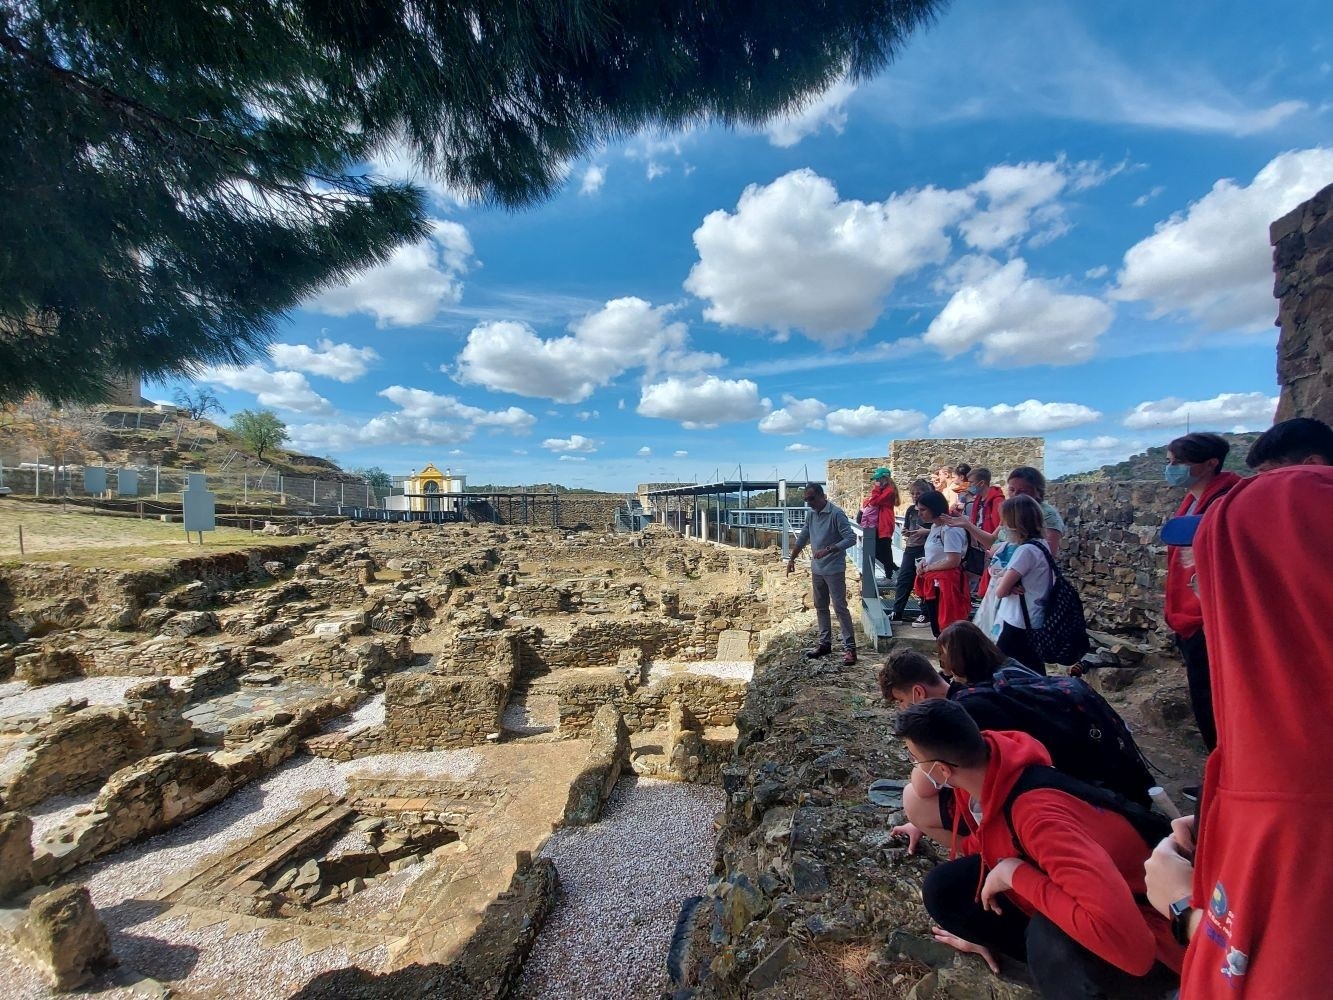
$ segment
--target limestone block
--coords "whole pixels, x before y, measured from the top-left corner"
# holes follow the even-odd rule
[[[66,993],[89,981],[96,972],[116,964],[106,928],[94,907],[87,887],[69,885],[37,897],[30,905],[26,919],[16,935],[15,943],[27,954],[55,990]]]
[[[33,882],[32,864],[33,854],[31,845],[32,823],[28,817],[20,813],[10,812],[0,814],[0,901],[29,888]]]

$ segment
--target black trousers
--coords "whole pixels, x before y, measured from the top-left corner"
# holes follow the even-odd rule
[[[1029,918],[1005,897],[1000,896],[1000,915],[984,909],[977,900],[980,884],[981,856],[973,855],[937,866],[926,878],[923,887],[924,906],[938,925],[961,938],[1027,964],[1041,997],[1051,1000],[1081,1000],[1119,996],[1124,993],[1136,996],[1156,995],[1150,990],[1168,990],[1174,975],[1158,962],[1146,977],[1133,976],[1089,951],[1040,913]]]
[[[1178,650],[1184,662],[1190,700],[1198,729],[1209,753],[1217,747],[1217,732],[1212,702],[1210,668],[1204,631],[1201,629],[1187,639],[1176,633],[1175,639]]]
[[[1018,628],[1006,622],[996,644],[1002,653],[1018,661],[1030,669],[1044,676],[1047,674],[1047,668],[1041,657],[1033,647],[1029,631],[1023,628]]]
[[[876,559],[884,568],[886,577],[892,576],[898,569],[893,557],[892,536],[887,537],[876,537]]]
[[[916,574],[915,565],[915,560],[924,556],[924,547],[920,546],[905,547],[902,565],[898,568],[895,584],[895,596],[892,613],[895,618],[900,619],[905,616],[906,606],[912,594]]]

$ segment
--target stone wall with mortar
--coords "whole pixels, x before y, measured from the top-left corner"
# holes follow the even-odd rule
[[[582,738],[586,736],[597,712],[603,705],[611,704],[621,711],[630,732],[666,727],[672,704],[678,702],[703,726],[716,727],[732,725],[745,697],[747,682],[702,675],[686,675],[669,677],[648,686],[633,690],[622,680],[601,677],[584,682],[563,684],[558,693],[560,723],[559,734],[562,739]]]
[[[890,463],[890,459],[886,456],[827,460],[826,491],[832,502],[844,510],[848,517],[853,519],[872,489],[871,476],[875,468],[885,466],[892,470],[901,493],[905,496],[907,482]],[[800,503],[800,493],[793,498],[789,497],[789,503]]]
[[[928,478],[931,471],[942,465],[955,466],[960,463],[989,468],[996,484],[1003,486],[1006,476],[1012,468],[1023,465],[1032,466],[1044,472],[1045,439],[1041,437],[983,437],[959,439],[942,438],[928,439],[904,439],[891,442],[889,465],[901,490],[915,478]]]
[[[433,751],[486,744],[488,735],[500,731],[501,716],[508,694],[507,686],[494,678],[482,676],[444,676],[429,674],[407,674],[390,677],[386,686],[385,737],[396,751]]]
[[[1183,494],[1164,482],[1119,482],[1115,483],[1053,483],[1048,486],[1047,498],[1064,516],[1067,529],[1060,546],[1059,564],[1081,595],[1090,628],[1165,648],[1171,639],[1163,618],[1166,550],[1158,538],[1162,522],[1174,512]]]
[[[522,656],[525,673],[534,674],[559,669],[613,667],[619,663],[622,651],[629,649],[639,650],[646,659],[704,659],[712,655],[704,645],[701,632],[699,643],[694,641],[694,623],[667,619],[605,619],[575,624],[567,636],[543,636],[534,642],[524,642]]]
[[[1333,184],[1271,225],[1270,232],[1276,278],[1273,292],[1279,301],[1278,324],[1281,329],[1278,345],[1277,378],[1282,388],[1276,419],[1283,420],[1297,416],[1313,417],[1333,425]]]

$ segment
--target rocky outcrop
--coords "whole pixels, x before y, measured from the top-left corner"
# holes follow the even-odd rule
[[[32,821],[20,812],[0,813],[0,902],[27,889],[33,884],[32,869]]]

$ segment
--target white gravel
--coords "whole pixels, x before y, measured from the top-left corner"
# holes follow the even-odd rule
[[[338,717],[323,727],[324,733],[339,732],[349,734],[358,732],[384,723],[386,718],[385,703],[385,694],[381,692],[368,700],[351,713]]]
[[[231,934],[223,924],[190,932],[180,919],[158,919],[162,904],[148,901],[161,890],[163,880],[219,857],[230,848],[321,795],[345,793],[347,777],[357,774],[459,779],[472,775],[482,759],[474,750],[382,755],[341,763],[311,757],[286,762],[262,780],[249,784],[191,821],[82,869],[81,875],[113,937],[113,949],[126,965],[193,995],[259,1000],[290,994],[318,973],[354,963],[340,947],[303,957],[296,941],[276,948],[262,948],[258,933]],[[54,996],[37,979],[21,971],[5,980],[3,975],[20,966],[6,946],[0,946],[0,1000]],[[400,897],[404,887],[429,866],[424,864],[405,870],[412,878],[393,881],[385,890]],[[378,949],[354,960],[362,968],[377,970],[385,957]],[[118,1000],[131,994],[118,990],[98,994],[99,1000]]]
[[[555,862],[561,883],[561,897],[527,960],[517,995],[528,1000],[656,1000],[664,981],[666,957],[681,900],[705,891],[712,868],[715,838],[712,819],[725,803],[722,790],[707,786],[629,778],[618,783],[599,825],[559,830],[543,848],[541,853]]]
[[[82,809],[90,810],[101,790],[100,786],[75,796],[56,796],[47,799],[38,806],[26,811],[33,823],[32,844],[37,845],[46,834],[57,826],[74,818],[76,813]]]
[[[728,679],[753,680],[754,664],[752,660],[732,661],[664,661],[651,663],[647,680],[651,683],[679,673],[705,675]]]
[[[34,687],[9,684],[0,689],[0,718],[46,712],[65,701],[86,699],[89,705],[116,705],[124,702],[126,692],[129,688],[158,678],[148,676],[87,678]],[[184,678],[169,678],[177,687]]]

